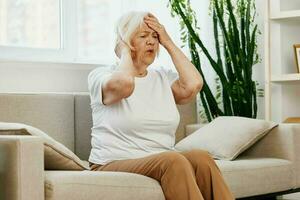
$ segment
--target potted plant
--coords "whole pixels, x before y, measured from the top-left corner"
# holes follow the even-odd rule
[[[252,69],[254,65],[261,61],[257,51],[257,38],[260,33],[255,22],[256,10],[254,0],[211,0],[210,5],[210,9],[213,22],[214,35],[216,55],[215,57],[210,53],[202,41],[201,38],[197,32],[199,29],[195,15],[195,11],[191,7],[190,0],[169,0],[169,4],[172,16],[178,16],[180,20],[182,41],[188,44],[192,62],[203,77],[204,81],[204,86],[200,93],[201,105],[203,109],[203,115],[209,123],[213,119],[219,116],[241,116],[245,117],[256,118],[257,114],[257,96],[262,94],[262,90],[257,88],[257,82],[252,80]],[[206,80],[201,68],[200,55],[200,51],[203,53],[216,73],[217,77],[216,79],[217,83],[216,94],[213,93]]]

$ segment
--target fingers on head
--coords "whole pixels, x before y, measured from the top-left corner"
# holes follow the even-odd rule
[[[157,22],[158,20],[159,19],[152,14],[153,13],[148,12],[149,13],[145,16],[147,17],[155,19]]]
[[[147,16],[156,18],[152,13],[148,12]]]

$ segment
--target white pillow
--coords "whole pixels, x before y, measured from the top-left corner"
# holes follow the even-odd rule
[[[270,130],[278,125],[277,123],[269,121],[240,117],[227,116],[223,116],[215,119],[211,122],[203,127],[199,129],[192,134],[185,138],[175,145],[175,149],[178,151],[183,151],[195,149],[202,149],[208,151],[214,158],[218,159],[227,160],[231,160],[235,159],[238,155],[244,151],[269,132]]]
[[[62,144],[58,142],[39,129],[25,124],[18,123],[14,123],[0,122],[0,135],[29,135],[38,136],[42,138],[44,143],[44,162],[46,170],[83,170],[88,169],[88,166],[70,150]]]

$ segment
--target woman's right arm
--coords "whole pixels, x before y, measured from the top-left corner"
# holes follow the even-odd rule
[[[116,47],[116,53],[120,59],[120,63],[116,70],[114,71],[110,77],[110,78],[103,82],[102,87],[102,102],[106,105],[110,105],[115,103],[119,101],[124,98],[126,98],[130,96],[134,90],[134,76],[135,70],[134,72],[134,67],[131,55],[131,51],[129,47],[123,42],[121,44]]]

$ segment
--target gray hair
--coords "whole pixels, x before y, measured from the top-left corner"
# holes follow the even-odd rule
[[[115,29],[116,37],[115,45],[117,45],[119,40],[123,40],[132,50],[133,48],[131,44],[131,41],[134,34],[143,23],[143,21],[144,17],[149,13],[147,12],[135,11],[131,11],[121,16],[117,22],[116,25]]]

